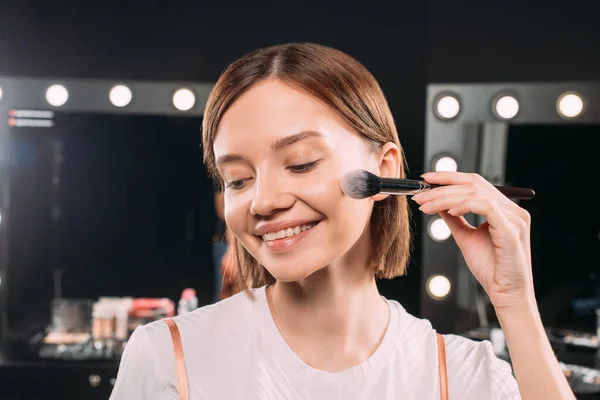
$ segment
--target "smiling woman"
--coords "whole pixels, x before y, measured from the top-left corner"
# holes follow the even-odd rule
[[[378,83],[360,62],[337,50],[314,44],[288,44],[255,51],[234,62],[221,76],[208,100],[203,121],[204,160],[212,176],[224,185],[224,214],[235,248],[240,294],[168,321],[169,326],[161,321],[138,328],[127,345],[112,398],[119,399],[216,399],[492,399],[517,399],[521,397],[509,364],[496,358],[489,342],[477,343],[457,336],[437,334],[429,322],[409,315],[399,303],[380,297],[375,280],[404,275],[410,248],[409,215],[406,197],[379,195],[360,200],[343,195],[339,178],[358,167],[383,177],[404,178],[405,162],[392,116]],[[427,211],[441,201],[434,198]],[[459,179],[453,175],[443,179]]]
[[[374,204],[355,202],[343,197],[339,187],[339,176],[360,161],[370,169],[382,167],[386,174],[404,176],[405,163],[393,119],[381,90],[373,76],[358,62],[342,52],[314,44],[272,47],[249,54],[230,66],[218,82],[209,99],[204,117],[203,136],[206,164],[213,177],[225,180],[228,224],[234,231],[241,290],[275,282],[274,267],[281,273],[289,273],[292,280],[305,276],[330,263],[336,255],[346,254],[347,258],[356,259],[358,254],[378,277],[391,278],[404,274],[408,259],[410,242],[409,215],[406,198],[390,197]],[[241,215],[235,215],[236,210],[244,213],[244,207],[234,207],[250,199],[253,213],[271,213],[266,209],[278,206],[297,197],[306,200],[298,203],[290,217],[308,222],[324,221],[311,236],[315,240],[329,240],[328,257],[318,253],[304,254],[303,262],[292,268],[278,260],[271,269],[259,255],[261,249],[267,258],[270,246],[250,239],[247,246],[234,225],[247,232],[243,225],[250,222]],[[269,194],[271,181],[294,186],[296,193],[278,197],[277,201]],[[271,248],[288,248],[282,244],[271,244]],[[239,185],[249,185],[254,189],[246,190]],[[381,152],[386,143],[390,151]],[[287,262],[295,262],[288,255]],[[372,223],[366,226],[372,214]],[[281,215],[274,220],[281,222]]]
[[[350,259],[363,268],[367,263],[376,272],[379,265],[385,265],[388,271],[380,271],[382,275],[399,275],[404,270],[408,253],[408,225],[406,199],[390,197],[377,206],[372,227],[378,228],[384,225],[380,214],[388,210],[397,215],[401,208],[405,217],[386,220],[392,235],[371,234],[367,223],[371,216],[373,202],[357,202],[343,196],[339,188],[339,177],[359,162],[366,167],[380,169],[379,156],[344,118],[324,101],[316,101],[313,95],[295,84],[271,78],[262,80],[236,99],[219,118],[220,122],[213,138],[209,136],[209,130],[204,131],[205,142],[212,143],[216,160],[216,175],[223,178],[225,188],[225,218],[235,237],[241,283],[256,288],[277,280],[287,282],[302,280],[324,266],[337,262],[345,265]],[[265,242],[260,236],[264,233],[273,233],[303,225],[317,223],[315,227],[301,234]],[[391,175],[400,171],[399,147],[395,146],[385,156],[383,167]],[[394,240],[406,241],[394,245],[400,259],[382,260],[381,255],[388,255],[388,251],[368,252],[369,247],[390,248]],[[206,161],[211,171],[215,169],[209,154]],[[308,240],[322,244],[317,247],[311,246]],[[364,124],[359,130],[363,132],[369,128]],[[405,238],[397,237],[403,229]],[[284,215],[277,211],[289,210]]]

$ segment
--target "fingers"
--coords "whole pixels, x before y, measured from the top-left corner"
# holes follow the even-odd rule
[[[460,218],[457,220],[448,219],[455,229],[451,228],[454,232],[457,228],[462,235],[465,228],[468,228],[466,220],[463,222],[465,214],[471,212],[485,217],[492,230],[497,230],[503,234],[497,236],[499,243],[497,243],[498,247],[508,247],[514,244],[512,239],[518,239],[519,235],[514,235],[516,230],[514,225],[517,218],[513,215],[507,216],[507,211],[491,195],[482,189],[475,193],[464,188],[457,187],[452,190],[445,188],[437,188],[432,190],[428,193],[431,200],[425,202],[421,199],[428,197],[417,198],[417,202],[424,202],[419,209],[426,214],[446,213],[450,216]],[[434,198],[433,191],[438,191]],[[442,191],[438,189],[447,189]],[[510,218],[514,222],[509,221]]]
[[[477,197],[471,197],[452,207],[448,210],[448,214],[455,216],[462,216],[467,213],[470,212],[484,216],[489,225],[490,231],[497,231],[500,235],[492,235],[492,239],[497,248],[513,248],[520,239],[520,236],[514,228],[514,224],[510,222],[506,214],[505,210],[499,207],[492,200],[483,198]]]
[[[435,214],[441,211],[446,211],[460,203],[461,203],[468,198],[473,195],[473,193],[464,191],[465,192],[452,192],[445,194],[438,195],[434,197],[430,195],[428,200],[423,200],[419,199],[416,201],[423,204],[419,208],[423,213],[428,214]]]
[[[474,192],[473,186],[468,184],[461,185],[452,185],[435,188],[419,194],[412,196],[412,200],[420,204],[424,204],[440,196],[452,194],[456,194]]]
[[[484,178],[477,174],[473,173],[454,172],[444,171],[437,172],[430,172],[422,175],[422,178],[426,180],[427,182],[435,184],[448,185],[454,185],[469,184],[477,181],[480,182],[487,182]]]
[[[492,198],[496,199],[506,210],[525,222],[526,226],[530,228],[531,218],[528,212],[503,194],[489,182],[478,174],[472,173],[450,172],[443,171],[424,174],[423,177],[428,183],[447,185],[447,186],[436,188],[418,195],[413,196],[413,200],[420,204],[430,201],[437,197],[451,193],[466,192],[478,193],[485,192]]]
[[[474,192],[484,190],[488,191],[491,195],[495,196],[507,206],[514,203],[503,194],[493,185],[480,175],[473,173],[449,172],[442,172],[429,173],[422,175],[428,183],[455,186],[461,186]],[[437,188],[432,190],[433,191],[442,188]]]

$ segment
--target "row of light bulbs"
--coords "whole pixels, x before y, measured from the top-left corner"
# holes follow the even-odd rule
[[[426,281],[426,290],[430,297],[437,300],[442,300],[447,297],[451,289],[451,282],[445,275],[433,275]],[[435,217],[430,220],[427,226],[427,230],[430,237],[437,242],[442,242],[449,239],[451,236],[451,232],[444,220],[439,217]],[[458,162],[451,156],[444,155],[437,158],[434,164],[434,171],[458,171]]]
[[[128,106],[133,99],[133,93],[129,87],[125,85],[116,85],[111,88],[108,94],[110,102],[116,107],[120,108]],[[60,107],[67,103],[69,96],[69,92],[65,86],[58,84],[54,84],[46,89],[45,98],[49,105],[56,107]],[[181,111],[188,111],[194,106],[196,99],[194,92],[187,88],[180,88],[172,95],[172,102],[175,108]],[[2,97],[2,89],[0,86],[0,100]]]
[[[556,105],[557,111],[560,116],[565,119],[571,119],[579,117],[584,109],[584,98],[579,94],[573,91],[569,91],[562,94],[557,98]],[[502,120],[510,120],[517,116],[519,112],[520,106],[518,99],[514,96],[510,94],[498,94],[492,103],[492,111],[495,116]],[[458,96],[451,93],[445,93],[437,98],[434,104],[434,112],[439,119],[446,120],[451,120],[458,116],[461,109],[461,104]]]
[[[585,103],[583,97],[578,93],[569,91],[560,95],[556,101],[556,107],[558,114],[565,120],[578,118],[584,110]],[[499,120],[511,120],[518,115],[520,107],[519,101],[514,95],[502,93],[495,97],[491,105],[491,111]],[[458,96],[452,93],[446,93],[439,96],[434,103],[434,113],[440,120],[452,120],[460,114],[461,104]],[[429,296],[437,300],[443,300],[448,296],[451,290],[451,282],[446,276],[437,274],[429,277],[426,283],[426,289]],[[437,242],[443,242],[451,238],[451,232],[444,220],[438,217],[430,218],[427,228],[429,236]],[[458,171],[457,161],[452,157],[448,156],[441,156],[434,162],[434,171]]]
[[[557,110],[560,116],[566,119],[577,118],[584,110],[584,101],[581,95],[575,92],[564,92],[557,100]],[[434,110],[437,117],[443,120],[450,120],[457,117],[461,109],[461,104],[458,96],[448,93],[438,97],[434,105]],[[492,111],[499,119],[510,120],[517,116],[520,108],[519,102],[515,96],[506,94],[497,96],[492,104]],[[133,98],[132,90],[127,85],[115,85],[109,92],[109,100],[116,107],[124,107],[130,104]],[[182,88],[174,92],[172,100],[174,107],[181,111],[188,111],[195,105],[195,95],[190,89]],[[68,101],[69,95],[67,88],[62,85],[56,84],[49,87],[46,91],[46,99],[49,104],[55,107],[63,106]],[[0,100],[2,97],[2,90],[0,86]]]
[[[438,217],[439,218],[432,219],[428,225],[428,232],[431,238],[436,241],[441,242],[447,240],[451,236],[451,232],[444,220]],[[436,172],[443,171],[450,171],[455,172],[458,170],[458,166],[457,162],[453,157],[449,156],[442,156],[437,159],[434,165],[434,169]]]

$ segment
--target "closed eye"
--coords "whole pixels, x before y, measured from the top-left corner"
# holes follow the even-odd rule
[[[288,169],[295,173],[296,173],[300,174],[309,172],[315,168],[320,161],[321,160],[318,160],[313,162],[302,164],[289,166]]]
[[[243,188],[245,184],[248,179],[242,179],[238,180],[230,181],[225,184],[226,188],[234,190],[239,190]]]

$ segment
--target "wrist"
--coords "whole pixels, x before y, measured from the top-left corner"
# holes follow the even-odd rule
[[[497,315],[517,315],[538,314],[538,307],[533,288],[530,290],[524,290],[518,293],[514,293],[501,296],[494,296],[491,300],[492,304]]]
[[[538,328],[544,329],[538,309],[535,300],[529,300],[507,307],[500,307],[495,309],[498,320],[503,329],[512,328],[516,328],[520,330]]]

